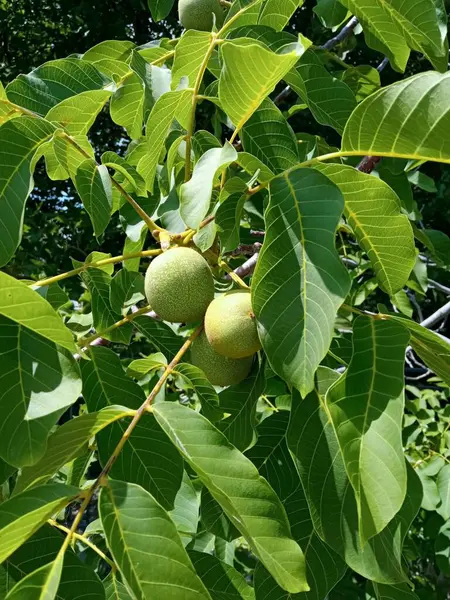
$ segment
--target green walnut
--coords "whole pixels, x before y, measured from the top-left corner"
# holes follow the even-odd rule
[[[192,249],[178,247],[167,251],[155,258],[151,263],[147,271],[145,279],[145,291],[148,302],[153,310],[165,321],[176,323],[187,323],[201,320],[214,296],[214,280],[209,266],[201,254]]]
[[[211,31],[214,23],[214,14],[216,21],[216,25],[219,29],[222,26],[224,18],[224,12],[220,4],[219,0],[179,0],[178,10],[181,24],[187,29],[191,29],[203,31]]]
[[[226,293],[218,297],[209,305],[205,317],[205,330],[208,340],[215,352],[226,357],[236,359],[249,357],[262,348],[258,335],[255,317],[252,309],[250,292],[243,290]]]
[[[211,346],[204,331],[203,331],[194,343],[191,349],[191,363],[203,371],[210,382],[215,385],[224,387],[239,383],[247,377],[251,369],[253,357],[248,357],[241,359],[234,359],[228,358],[216,353]]]

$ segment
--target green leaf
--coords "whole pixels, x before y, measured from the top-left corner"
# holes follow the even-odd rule
[[[126,181],[130,183],[137,194],[139,196],[146,198],[147,194],[144,181],[132,165],[123,158],[114,152],[108,151],[102,155],[101,160],[102,164],[120,173],[124,177]]]
[[[414,350],[427,366],[447,383],[450,384],[450,344],[446,339],[441,337],[436,333],[427,329],[411,320],[395,315],[389,315],[389,318],[399,323],[409,330],[411,337],[411,345]]]
[[[142,135],[143,124],[146,105],[146,97],[142,80],[136,73],[132,72],[122,81],[122,85],[117,90],[112,97],[110,105],[110,109],[111,119],[117,124],[124,127],[131,139],[139,139]]]
[[[64,555],[60,554],[54,562],[48,564],[29,574],[16,584],[7,596],[7,600],[37,600],[36,589],[39,590],[39,595],[38,600],[55,600],[60,581],[63,564]]]
[[[181,376],[185,387],[194,390],[201,404],[203,413],[209,420],[214,421],[220,420],[223,414],[219,407],[219,397],[214,387],[209,382],[202,370],[195,366],[188,363],[181,363],[175,367],[174,372]]]
[[[174,509],[169,513],[178,530],[185,546],[194,538],[197,532],[199,518],[200,504],[200,495],[196,489],[188,474],[184,471],[181,486],[176,496],[174,503]]]
[[[136,46],[133,42],[129,41],[108,40],[100,43],[91,48],[85,52],[82,58],[83,60],[91,63],[95,63],[106,59],[126,62],[130,56],[132,51]]]
[[[7,564],[8,570],[17,582],[50,562],[55,560],[58,555],[66,535],[45,523],[40,529],[9,557]],[[59,588],[56,596],[57,600],[79,600],[81,596],[91,600],[105,600],[105,593],[102,584],[93,569],[82,561],[69,547],[65,553]]]
[[[58,483],[53,483],[28,490],[12,498],[0,505],[0,533],[2,541],[0,549],[0,562],[4,561],[18,548],[40,527],[44,524],[49,517],[56,513],[78,496],[79,489]]]
[[[265,99],[242,128],[241,139],[244,150],[256,157],[275,174],[281,173],[299,162],[298,143],[290,126],[279,110],[270,99]]]
[[[33,186],[31,169],[32,159],[38,147],[53,135],[54,127],[46,121],[30,117],[22,117],[8,122],[0,127],[0,258],[0,268],[8,263],[16,250],[21,240],[25,203]]]
[[[90,129],[99,113],[103,108],[111,95],[111,92],[106,90],[91,90],[69,98],[61,102],[49,110],[46,116],[46,120],[53,123],[57,126],[62,127],[71,135],[86,135]]]
[[[415,229],[415,233],[418,240],[426,246],[437,263],[444,266],[450,266],[450,238],[442,231],[430,229]]]
[[[110,293],[111,277],[101,269],[95,268],[90,268],[81,274],[82,279],[91,293],[91,302],[95,330],[105,338],[118,343],[128,344],[132,331],[132,324],[128,323],[107,333],[104,331],[123,318],[120,312],[115,312],[112,308],[110,302]]]
[[[111,307],[115,312],[120,312],[124,306],[124,305],[129,304],[132,299],[142,300],[144,297],[144,278],[140,273],[122,269],[111,279],[110,292],[110,301]]]
[[[47,301],[25,284],[0,271],[0,314],[14,322],[71,351],[76,350],[71,332],[64,324],[62,320]]]
[[[353,357],[345,374],[331,387],[326,396],[326,405],[340,448],[349,480],[354,490],[358,509],[359,531],[362,546],[372,537],[383,530],[399,511],[405,499],[407,480],[401,433],[404,408],[404,357],[409,338],[407,330],[397,323],[358,316],[353,327]]]
[[[221,244],[221,249],[224,253],[233,251],[240,244],[240,229],[242,214],[244,209],[244,205],[248,197],[248,193],[237,192],[231,194],[220,204],[216,213],[215,220],[219,233]]]
[[[111,480],[108,486],[102,489],[99,502],[101,518],[109,548],[125,580],[138,599],[169,596],[172,600],[194,600],[198,599],[211,600],[210,596],[195,572],[173,522],[159,503],[146,491],[134,484]]]
[[[342,23],[346,17],[348,13],[347,9],[337,0],[317,0],[317,4],[313,9],[323,25],[328,28],[332,28],[336,27]]]
[[[237,160],[237,153],[233,146],[227,141],[222,149],[216,148],[208,150],[199,160],[195,165],[192,177],[189,181],[183,184],[180,189],[180,210],[181,216],[186,225],[193,229],[197,229],[202,221],[208,213],[210,206],[213,186],[219,174],[222,171],[233,162]]]
[[[341,80],[352,90],[358,103],[366,98],[380,89],[380,74],[377,69],[366,65],[361,65],[356,67],[351,67],[343,71]]]
[[[137,171],[144,178],[148,190],[153,193],[154,181],[157,167],[163,147],[171,125],[175,118],[180,119],[179,111],[187,105],[191,99],[192,93],[188,90],[169,92],[162,95],[155,104],[147,122],[146,129],[147,133],[146,152],[137,165]]]
[[[374,591],[375,591],[377,600],[419,600],[419,597],[411,590],[407,584],[401,584],[393,586],[384,585],[376,583],[373,583]]]
[[[291,538],[290,529],[286,514],[282,505],[272,489],[264,479],[260,478],[256,469],[251,462],[227,441],[224,435],[202,416],[190,409],[171,403],[164,402],[154,405],[153,411],[158,421],[171,440],[211,494],[221,506],[231,521],[246,539],[252,550],[256,554],[282,587],[292,592],[305,591],[309,589],[306,583],[304,557],[300,548]]]
[[[167,437],[151,414],[146,414],[136,426],[131,437],[111,470],[112,477],[138,484],[153,494],[156,499],[167,509],[172,509],[174,500],[180,486],[183,472],[182,461]],[[136,411],[146,401],[143,389],[125,375],[118,355],[108,348],[100,347],[92,347],[89,352],[91,360],[82,363],[83,395],[89,410],[94,411],[123,402]],[[98,448],[101,462],[104,466],[128,427],[129,422],[119,421],[97,435]]]
[[[357,506],[354,492],[346,473],[339,445],[332,426],[317,394],[313,392],[302,401],[298,392],[294,392],[290,424],[288,434],[288,445],[294,459],[310,509],[313,522],[317,534],[343,558],[351,569],[367,578],[380,583],[394,584],[408,580],[402,565],[402,547],[404,538],[419,510],[422,498],[422,486],[412,467],[408,467],[408,487],[404,503],[399,512],[383,531],[369,540],[362,549],[359,539]]]
[[[264,390],[266,383],[264,373],[264,365],[260,365],[256,362],[249,376],[241,383],[230,387],[220,393],[219,397],[220,409],[229,416],[218,424],[218,428],[225,434],[230,443],[243,452],[252,445],[256,439],[255,426],[256,428],[256,412],[257,402]]]
[[[438,509],[439,514],[443,517],[446,521],[450,519],[450,464],[446,464],[439,472],[437,478],[437,486],[439,493],[441,503]]]
[[[149,355],[147,358],[133,360],[127,367],[127,375],[131,377],[135,377],[137,379],[141,379],[150,372],[158,370],[167,366],[167,361],[162,353],[157,353]]]
[[[105,591],[106,593],[106,600],[133,600],[128,591],[126,587],[119,581],[118,582],[117,576],[112,573],[104,580]]]
[[[332,76],[323,65],[321,60],[314,50],[310,49],[305,52],[298,65],[285,76],[285,80],[308,106],[317,122],[321,124],[333,127],[338,133],[342,133],[349,117],[356,106],[356,99],[354,94],[347,84],[337,78]]]
[[[95,67],[87,62],[70,58],[47,62],[26,75],[20,75],[6,87],[8,99],[20,106],[37,113],[42,116],[46,115],[50,109],[66,99],[87,91],[103,89],[110,82],[101,75]]]
[[[366,42],[369,46],[387,55],[395,70],[404,71],[409,55],[409,48],[416,50],[426,56],[437,70],[446,71],[448,62],[447,25],[445,6],[441,0],[423,0],[412,5],[407,5],[401,0],[391,0],[388,4],[382,0],[375,0],[371,2],[359,2],[355,0],[340,0],[342,4],[350,10],[360,20],[365,32]]]
[[[252,283],[252,304],[257,318],[260,337],[272,368],[281,377],[299,389],[304,396],[313,388],[315,371],[327,353],[332,339],[336,312],[349,292],[350,279],[335,250],[335,233],[344,205],[340,190],[327,178],[312,169],[297,169],[275,179],[272,183],[270,201],[265,214],[266,226],[266,236]]]
[[[365,100],[353,111],[343,134],[342,149],[344,153],[397,157],[423,161],[428,160],[450,163],[450,154],[449,145],[443,142],[442,134],[450,125],[450,109],[446,101],[450,88],[450,73],[442,74],[434,72],[427,72],[409,78],[382,89]]]
[[[359,242],[361,247],[367,254],[371,262],[378,281],[383,290],[391,296],[403,288],[408,280],[416,260],[416,255],[413,232],[407,216],[401,213],[401,205],[398,197],[388,185],[378,178],[361,172],[349,166],[337,165],[318,165],[317,168],[339,187],[344,197],[345,205],[345,215]]]
[[[72,140],[76,143],[78,147],[76,147],[68,140],[66,136],[61,134],[61,130],[56,132],[52,142],[52,148],[44,153],[46,160],[46,165],[48,169],[50,159],[50,166],[55,169],[58,179],[66,179],[68,174],[74,181],[79,166],[86,160],[86,154],[94,161],[94,150],[88,139],[85,135],[80,135],[72,136]],[[59,169],[56,171],[55,161],[60,164]],[[60,173],[63,170],[64,175]]]
[[[171,86],[172,90],[176,90],[183,77],[187,77],[189,87],[194,88],[197,76],[212,40],[212,36],[211,32],[192,30],[186,30],[180,39],[176,47],[174,61],[172,69],[172,81]]]
[[[255,600],[255,595],[254,590],[248,584],[242,574],[229,565],[215,557],[201,552],[191,551],[189,556],[199,576],[210,593],[212,600]]]
[[[75,179],[76,188],[85,208],[91,219],[94,229],[95,236],[98,238],[105,230],[109,222],[112,206],[112,185],[108,170],[104,165],[97,165],[95,161],[87,159],[78,167]]]
[[[262,0],[234,0],[230,9],[228,12],[225,20],[225,24],[228,25],[227,30],[230,31],[244,26],[256,24],[258,21]]]
[[[171,10],[175,0],[148,0],[148,5],[152,15],[153,21],[159,21],[166,18],[169,14]]]
[[[294,65],[304,51],[307,40],[303,38],[291,47],[287,46],[279,53],[273,52],[260,43],[251,43],[245,38],[240,40],[226,41],[220,46],[223,60],[223,67],[219,83],[219,103],[239,131],[267,96],[273,91],[276,85]]]
[[[123,418],[133,416],[134,410],[120,406],[112,406],[96,412],[92,412],[73,419],[60,426],[54,434],[49,437],[46,452],[39,462],[32,466],[23,468],[13,493],[17,494],[29,488],[44,484],[66,464],[82,454],[87,447],[89,440],[106,427],[112,423]]]
[[[263,26],[266,25],[277,31],[281,31],[286,26],[296,9],[303,4],[304,0],[267,0],[262,9],[260,14],[258,23]]]
[[[70,301],[69,297],[65,291],[60,287],[58,283],[54,283],[47,286],[38,287],[36,291],[51,305],[54,310],[57,310]]]
[[[289,421],[289,412],[282,411],[263,420],[257,428],[258,443],[248,451],[247,455],[254,463],[262,476],[266,478],[273,487],[286,509],[291,525],[294,538],[306,548],[305,554],[307,578],[312,589],[308,592],[289,596],[282,590],[261,565],[257,567],[255,574],[255,592],[258,600],[267,594],[267,600],[280,600],[286,598],[306,598],[310,600],[323,600],[345,573],[346,566],[343,560],[321,540],[315,532],[310,516],[307,502],[294,464],[286,442],[286,432]]]
[[[218,539],[219,538],[229,543],[240,537],[240,532],[231,522],[224,512],[222,508],[210,493],[206,487],[203,487],[201,494],[201,524],[207,531]]]
[[[139,316],[132,321],[134,325],[156,349],[164,354],[170,362],[181,348],[183,342],[181,338],[177,336],[171,328],[167,324],[146,316]]]
[[[2,383],[2,391],[0,395],[0,456],[10,464],[19,467],[36,463],[45,453],[49,433],[65,410],[77,400],[81,392],[81,381],[78,367],[71,355],[43,337],[4,317],[0,317],[0,379]]]

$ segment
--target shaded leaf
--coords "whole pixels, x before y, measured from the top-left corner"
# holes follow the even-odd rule
[[[133,323],[138,330],[147,338],[156,349],[163,353],[170,362],[181,348],[183,342],[167,324],[146,316],[140,316],[133,320]]]
[[[259,365],[256,360],[252,370],[244,381],[236,385],[231,386],[219,394],[220,409],[227,414],[226,418],[218,424],[218,428],[224,433],[230,443],[243,452],[252,445],[256,438],[255,428],[256,426],[256,412],[257,402],[264,390],[265,386],[264,365]]]
[[[25,203],[33,186],[31,165],[33,157],[39,146],[53,135],[55,129],[53,125],[43,120],[30,117],[22,117],[8,122],[0,127],[0,268],[8,263],[16,250],[21,240]]]
[[[193,538],[197,532],[199,518],[200,504],[200,496],[188,474],[184,470],[181,486],[175,498],[173,510],[169,512],[171,517],[175,524],[185,547]]]
[[[358,527],[362,546],[372,537],[383,530],[399,511],[404,502],[407,486],[407,477],[402,442],[402,425],[404,409],[404,357],[409,338],[408,332],[399,324],[358,316],[353,326],[353,356],[346,373],[327,391],[326,406],[340,449],[349,480],[354,490],[358,511]]]
[[[236,570],[231,566],[211,555],[199,552],[191,551],[189,556],[192,561],[197,573],[210,593],[212,600],[254,600],[255,596],[254,591],[247,583],[243,575]]]
[[[22,469],[13,493],[17,494],[29,488],[44,484],[66,464],[78,457],[83,453],[91,439],[100,431],[115,421],[126,417],[133,416],[134,412],[130,409],[119,406],[112,406],[96,412],[92,412],[73,419],[60,426],[54,434],[49,437],[46,452],[39,462],[33,466]]]
[[[167,509],[172,509],[174,500],[180,486],[183,472],[183,462],[152,414],[146,414],[136,426],[131,436],[111,470],[111,477],[138,484],[153,494],[156,499]],[[100,347],[91,347],[90,352],[91,361],[83,361],[82,369],[83,387],[83,395],[89,410],[94,411],[123,402],[133,409],[138,409],[146,399],[143,389],[125,375],[118,355],[108,348]],[[105,465],[130,423],[122,420],[97,434],[98,447],[101,464]]]
[[[195,366],[188,363],[181,363],[176,366],[174,370],[176,374],[180,375],[183,381],[184,385],[195,392],[201,404],[203,414],[210,420],[214,422],[221,419],[223,414],[219,407],[219,397],[214,387],[209,382],[202,370]]]
[[[0,533],[2,541],[0,549],[0,563],[5,560],[45,523],[49,517],[60,510],[78,496],[79,489],[58,483],[53,483],[28,490],[12,498],[0,505]]]
[[[154,405],[153,411],[159,423],[188,463],[195,471],[200,479],[223,509],[231,521],[246,539],[253,551],[261,560],[283,588],[293,592],[308,590],[305,575],[303,554],[299,546],[292,540],[289,525],[284,508],[267,482],[261,478],[252,463],[227,441],[224,435],[217,430],[210,422],[193,410],[171,403],[164,402]]]
[[[0,317],[0,379],[1,383],[0,402],[0,456],[9,463],[18,467],[35,464],[45,454],[49,433],[65,410],[77,400],[81,392],[81,381],[78,367],[71,354],[26,328],[4,317]]]
[[[174,600],[195,600],[201,599],[210,600],[210,596],[195,572],[173,522],[165,511],[148,492],[136,485],[119,481],[110,480],[108,487],[102,489],[100,499],[100,514],[108,544],[115,561],[125,579],[137,598],[163,597],[166,595]]]
[[[298,143],[290,126],[280,111],[268,97],[253,114],[242,128],[241,135],[242,144],[245,151],[256,157],[275,174],[281,173],[299,162]]]
[[[313,389],[315,371],[329,349],[333,334],[336,312],[350,290],[350,279],[335,250],[335,233],[344,205],[340,191],[330,180],[312,169],[297,169],[277,178],[272,182],[269,205],[265,213],[266,225],[266,236],[253,279],[252,290],[252,305],[257,319],[260,336],[271,366],[276,373],[305,394]]]
[[[15,585],[7,596],[7,600],[36,600],[36,589],[39,590],[39,600],[55,600],[60,581],[63,565],[64,555],[60,554],[53,562],[43,566],[37,570],[29,574],[21,580]]]
[[[78,168],[76,173],[75,182],[76,188],[85,208],[91,219],[94,229],[95,236],[98,238],[104,231],[109,223],[112,206],[112,185],[108,170],[104,165],[98,165],[93,161],[87,158]]]
[[[144,298],[144,278],[140,273],[123,269],[122,269],[111,279],[110,292],[110,303],[113,310],[119,313],[122,309],[132,298],[137,296],[140,301]]]

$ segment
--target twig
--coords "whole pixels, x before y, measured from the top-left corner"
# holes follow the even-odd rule
[[[84,500],[76,516],[59,552],[63,554],[68,547],[71,540],[74,536],[85,512],[98,488],[103,485],[108,476],[110,471],[135,428],[144,414],[149,411],[152,403],[170,375],[195,340],[201,332],[203,328],[203,323],[191,335],[186,341],[170,363],[168,364],[160,378],[150,394],[141,406],[136,412],[132,420],[100,474],[86,493]]]
[[[255,268],[259,257],[259,253],[255,253],[254,255],[240,266],[233,271],[234,274],[241,278],[243,278],[249,275],[253,272]],[[231,279],[231,275],[227,275],[225,279]]]
[[[342,29],[335,37],[331,39],[321,46],[321,49],[330,50],[350,36],[353,31],[356,27],[358,25],[359,21],[357,17],[352,17]]]
[[[248,255],[250,256],[261,250],[262,246],[263,245],[259,242],[255,242],[254,244],[242,244],[237,248],[231,252],[232,257],[233,256]]]
[[[384,58],[380,64],[378,65],[377,70],[380,73],[384,70],[389,63],[389,59],[386,57],[384,57]]]
[[[430,279],[429,281],[429,285],[430,287],[439,291],[447,295],[448,296],[450,296],[450,288],[447,287],[435,281]]]
[[[449,302],[443,306],[434,313],[428,317],[419,324],[426,328],[430,328],[437,323],[448,316],[450,313],[450,302]]]

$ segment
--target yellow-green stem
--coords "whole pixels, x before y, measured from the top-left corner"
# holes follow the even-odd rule
[[[166,368],[164,372],[148,397],[135,414],[132,421],[126,430],[106,464],[102,471],[95,481],[89,489],[60,550],[60,554],[65,552],[69,545],[82,519],[84,513],[97,489],[105,483],[111,469],[129,438],[142,417],[149,409],[156,396],[162,388],[170,374],[175,367],[179,362],[203,329],[203,325],[200,325],[186,341],[171,362]]]
[[[241,288],[245,289],[249,289],[249,287],[233,270],[225,261],[221,260],[219,260],[219,266],[223,268],[230,276],[233,281],[238,284]]]
[[[86,263],[82,266],[61,274],[45,279],[29,283],[33,288],[42,287],[52,284],[79,274],[84,271],[90,268],[99,268],[110,264],[114,264],[128,260],[141,257],[141,258],[160,255],[162,250],[156,249],[154,250],[142,251],[125,255],[121,255],[116,257],[113,257],[90,263]]]
[[[94,334],[78,342],[79,349],[87,348],[92,342],[100,337],[103,337],[112,331],[128,323],[130,323],[136,318],[151,311],[151,306],[147,306],[142,308],[137,311],[126,316],[122,319],[106,329],[100,332]]]
[[[110,565],[113,570],[114,571],[118,570],[116,564],[99,548],[86,537],[83,535],[73,532],[71,535],[72,539],[76,539],[92,549],[95,552],[108,564]],[[48,523],[53,526],[68,534],[70,533],[70,529],[60,524],[53,519],[49,519]]]

